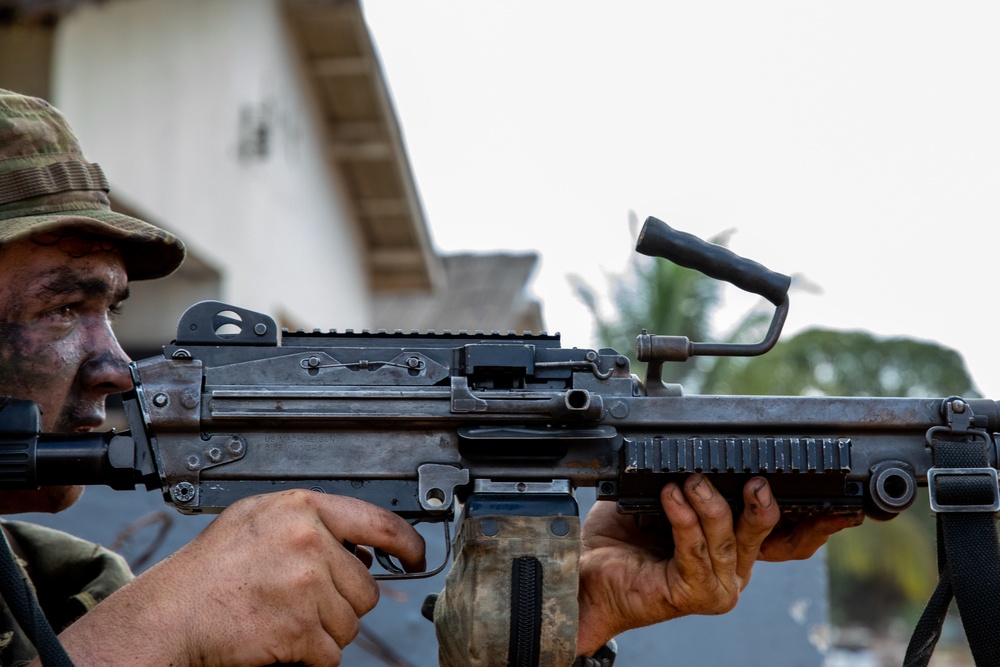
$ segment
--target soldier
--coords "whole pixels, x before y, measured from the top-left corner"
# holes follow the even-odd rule
[[[4,532],[70,657],[79,665],[339,664],[342,650],[358,633],[360,618],[377,604],[378,587],[366,570],[371,558],[345,550],[344,543],[373,545],[393,555],[410,571],[424,568],[423,541],[413,528],[394,514],[353,499],[298,490],[248,498],[229,507],[193,542],[133,580],[120,556],[59,532],[11,520],[3,524]],[[0,90],[0,394],[36,401],[43,408],[43,429],[48,432],[88,431],[102,426],[106,396],[131,388],[127,362],[110,325],[129,293],[128,281],[164,277],[182,263],[185,247],[176,237],[147,223],[109,210],[107,182],[98,165],[87,163],[63,115],[43,101]],[[728,505],[703,476],[694,475],[680,488],[669,484],[661,494],[677,550],[669,557],[611,509],[600,504],[586,520],[581,568],[579,654],[588,657],[621,631],[693,613],[722,613],[733,607],[760,553],[774,560],[808,557],[848,519],[821,520],[765,541],[780,515],[764,479],[751,480],[744,492],[748,507],[734,523]],[[81,495],[80,487],[52,487],[34,491],[0,491],[0,513],[65,510]],[[5,606],[0,611],[0,664],[25,664],[36,654]]]

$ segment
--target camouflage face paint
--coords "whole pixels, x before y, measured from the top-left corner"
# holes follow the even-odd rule
[[[104,420],[106,395],[127,390],[131,385],[125,356],[111,330],[111,317],[128,293],[124,266],[119,251],[99,247],[88,253],[68,253],[58,245],[42,245],[29,240],[0,249],[0,393],[36,401],[43,409],[43,429],[48,432],[89,430],[99,427]],[[79,490],[63,489],[65,502],[49,497],[33,509],[54,511],[71,502],[79,495]],[[11,511],[8,494],[0,497],[0,511]]]

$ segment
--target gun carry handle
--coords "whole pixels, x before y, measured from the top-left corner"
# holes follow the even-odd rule
[[[649,364],[646,369],[646,390],[650,395],[669,396],[676,394],[676,388],[662,381],[663,363],[669,361],[685,361],[695,356],[751,357],[764,354],[777,343],[788,314],[788,289],[792,283],[792,279],[718,245],[704,241],[694,235],[678,231],[661,220],[650,216],[643,225],[635,245],[636,251],[651,257],[660,257],[718,280],[723,280],[747,292],[760,295],[775,305],[774,316],[763,340],[758,343],[746,344],[692,342],[685,336],[665,336],[647,333],[644,329],[636,339],[636,358]]]
[[[694,356],[756,356],[767,352],[777,343],[788,312],[788,292],[791,282],[791,277],[771,271],[758,263],[740,256],[723,247],[706,242],[693,235],[675,230],[655,217],[647,217],[636,244],[636,251],[649,256],[664,258],[684,267],[696,270],[710,277],[728,282],[745,291],[762,296],[776,306],[775,313],[763,340],[753,344],[694,342],[683,336],[649,334],[644,330],[636,339],[637,360],[648,363],[646,389],[649,395],[675,395],[678,390],[662,381],[662,363],[672,361],[684,361]]]
[[[709,243],[691,234],[673,229],[661,220],[651,216],[647,218],[639,235],[635,250],[645,255],[667,259],[679,265],[696,270],[710,277],[728,282],[745,291],[762,296],[776,306],[780,306],[786,297],[791,281],[790,277],[770,270],[755,261],[744,258],[721,246]]]

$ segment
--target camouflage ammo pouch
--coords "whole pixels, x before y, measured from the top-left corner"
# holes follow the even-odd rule
[[[455,559],[434,609],[434,621],[439,644],[440,667],[569,667],[576,658],[580,540],[580,521],[575,500],[568,494],[539,494],[526,505],[524,496],[496,493],[475,493],[467,500],[464,519],[455,541]]]

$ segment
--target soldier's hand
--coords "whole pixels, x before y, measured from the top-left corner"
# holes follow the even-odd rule
[[[424,568],[424,541],[408,523],[391,513],[358,500],[298,490],[247,498],[227,509],[195,540],[120,590],[64,632],[61,637],[77,665],[160,664],[187,665],[268,665],[275,663],[339,665],[342,650],[359,632],[360,618],[375,606],[380,591],[364,565],[343,543],[375,546],[396,557],[411,572]]]
[[[860,511],[854,514],[818,516],[812,517],[793,523],[781,523],[772,530],[761,546],[758,560],[777,562],[806,559],[812,556],[834,534],[842,530],[860,525],[864,519],[864,514]]]
[[[667,484],[659,496],[670,525],[666,532],[640,529],[632,516],[619,514],[612,502],[597,502],[584,522],[580,572],[580,620],[577,653],[589,655],[622,631],[693,614],[721,614],[732,609],[749,580],[763,543],[780,518],[780,511],[764,478],[752,478],[743,489],[745,508],[735,523],[728,503],[702,474],[692,474],[681,485]]]

